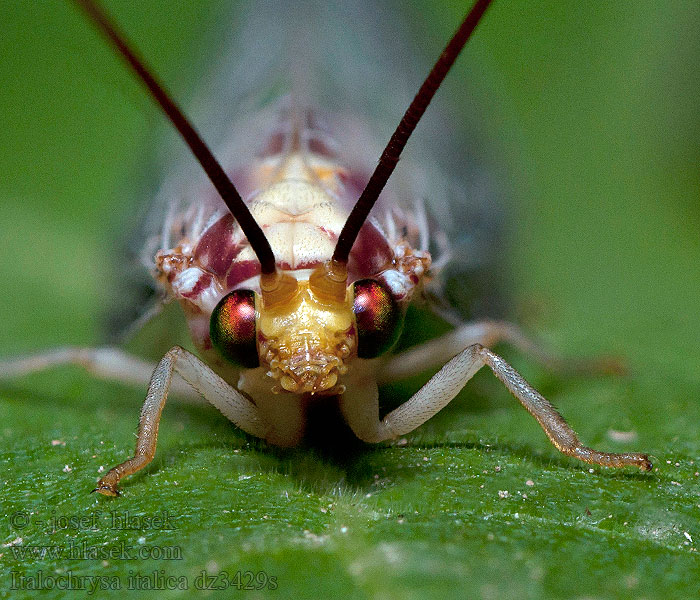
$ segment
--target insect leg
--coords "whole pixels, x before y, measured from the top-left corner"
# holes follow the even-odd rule
[[[90,373],[100,378],[141,387],[147,385],[156,366],[155,364],[129,354],[117,348],[109,347],[88,348],[82,347],[61,347],[32,355],[4,360],[0,360],[0,380],[14,377],[18,377],[60,366],[69,365],[82,366]],[[188,398],[199,398],[192,388],[178,378],[172,382],[171,391]]]
[[[174,372],[180,373],[181,377],[231,421],[249,434],[264,438],[267,428],[260,416],[257,408],[250,400],[227,383],[199,359],[179,346],[175,346],[161,359],[152,375],[146,399],[141,411],[135,452],[133,457],[111,469],[106,475],[99,480],[95,491],[112,496],[118,495],[117,485],[120,479],[145,467],[153,458],[156,448],[159,422],[171,384]]]
[[[490,321],[486,320],[467,323],[444,335],[391,357],[383,367],[378,380],[380,384],[400,380],[420,372],[443,365],[452,357],[466,347],[478,343],[488,347],[500,342],[506,342],[535,359],[551,370],[562,373],[615,373],[620,374],[624,369],[616,359],[608,357],[575,359],[559,357],[543,349],[542,345],[526,335],[517,325],[506,321]]]
[[[374,407],[370,407],[376,417],[373,428],[367,427],[368,419],[361,420],[357,415],[361,411],[351,406],[362,401],[356,397],[349,397],[340,403],[349,425],[362,440],[377,442],[410,432],[432,417],[452,400],[466,383],[482,366],[487,365],[508,389],[535,418],[556,448],[565,454],[586,462],[610,467],[635,466],[645,471],[650,470],[652,466],[646,455],[639,453],[625,453],[621,454],[600,452],[581,445],[576,434],[552,405],[543,397],[518,373],[500,357],[480,344],[473,344],[452,359],[422,388],[406,402],[388,414],[380,421]]]

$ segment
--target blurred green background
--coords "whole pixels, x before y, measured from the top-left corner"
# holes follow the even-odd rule
[[[10,572],[66,572],[127,576],[129,570],[187,575],[191,583],[200,571],[263,570],[278,577],[280,597],[342,596],[392,598],[692,597],[700,593],[696,544],[699,537],[700,383],[700,113],[700,4],[689,2],[495,2],[457,66],[445,93],[458,94],[460,78],[472,82],[471,103],[460,106],[481,116],[496,160],[506,165],[507,186],[514,190],[507,266],[516,312],[525,325],[567,356],[613,353],[625,357],[631,374],[623,378],[565,378],[549,374],[525,357],[503,350],[519,369],[560,408],[586,442],[612,451],[646,450],[659,468],[649,476],[589,469],[557,455],[529,416],[484,372],[447,411],[410,436],[406,447],[369,449],[338,463],[308,452],[278,453],[241,436],[214,410],[168,405],[157,456],[151,469],[126,483],[124,496],[112,502],[86,495],[100,467],[123,460],[130,451],[143,391],[98,382],[72,368],[0,385],[2,544],[119,543],[183,544],[182,562],[16,559],[10,547],[0,548],[1,595],[9,594]],[[104,266],[113,259],[112,240],[131,208],[120,193],[159,118],[120,64],[68,3],[7,0],[0,25],[0,356],[59,345],[98,343],[102,312],[114,287]],[[218,3],[112,1],[107,6],[176,94],[187,98],[200,56],[193,53],[221,12]],[[52,530],[36,523],[50,514],[92,514],[99,509],[151,515],[165,509],[178,516],[177,531]],[[439,49],[465,10],[462,2],[410,3],[403,7],[423,33],[423,52]],[[29,510],[31,525],[19,532],[8,515]],[[634,432],[632,444],[615,437],[614,431]]]

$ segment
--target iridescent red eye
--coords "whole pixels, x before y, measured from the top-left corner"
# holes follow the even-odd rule
[[[224,358],[237,365],[248,368],[254,368],[260,365],[256,343],[256,324],[255,293],[250,290],[235,290],[226,295],[218,304],[212,313],[210,323],[210,336],[212,344]]]
[[[374,279],[365,279],[354,282],[354,296],[353,309],[356,320],[358,340],[358,358],[373,358],[381,355],[388,351],[396,342],[400,335],[403,323],[403,313],[390,292],[384,285]]]

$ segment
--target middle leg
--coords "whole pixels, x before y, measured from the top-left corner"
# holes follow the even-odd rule
[[[528,336],[515,324],[505,321],[486,320],[467,323],[462,325],[442,336],[428,341],[391,357],[383,367],[379,375],[378,383],[383,384],[397,381],[429,369],[440,367],[465,348],[476,343],[489,347],[500,342],[506,342],[556,372],[573,373],[621,373],[623,369],[617,360],[609,357],[574,359],[560,357],[544,349],[542,345]]]

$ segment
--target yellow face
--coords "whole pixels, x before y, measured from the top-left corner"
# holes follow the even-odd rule
[[[308,282],[300,281],[296,293],[288,301],[267,306],[263,298],[258,301],[258,351],[261,364],[269,369],[269,376],[278,381],[281,389],[295,393],[318,393],[333,394],[343,392],[337,385],[339,377],[347,372],[346,361],[352,354],[356,344],[354,321],[352,286],[348,287],[346,295],[342,301],[320,296],[311,289]]]
[[[347,286],[347,272],[343,264],[339,266],[331,260],[317,267],[306,281],[299,281],[284,271],[260,275],[260,293],[244,289],[234,290],[221,299],[211,315],[210,324],[211,343],[225,359],[236,365],[250,369],[261,368],[270,378],[270,390],[275,393],[340,395],[345,389],[340,376],[347,374],[349,361],[355,358],[368,359],[375,358],[390,350],[400,335],[403,319],[403,312],[387,284],[372,278],[358,280]]]

